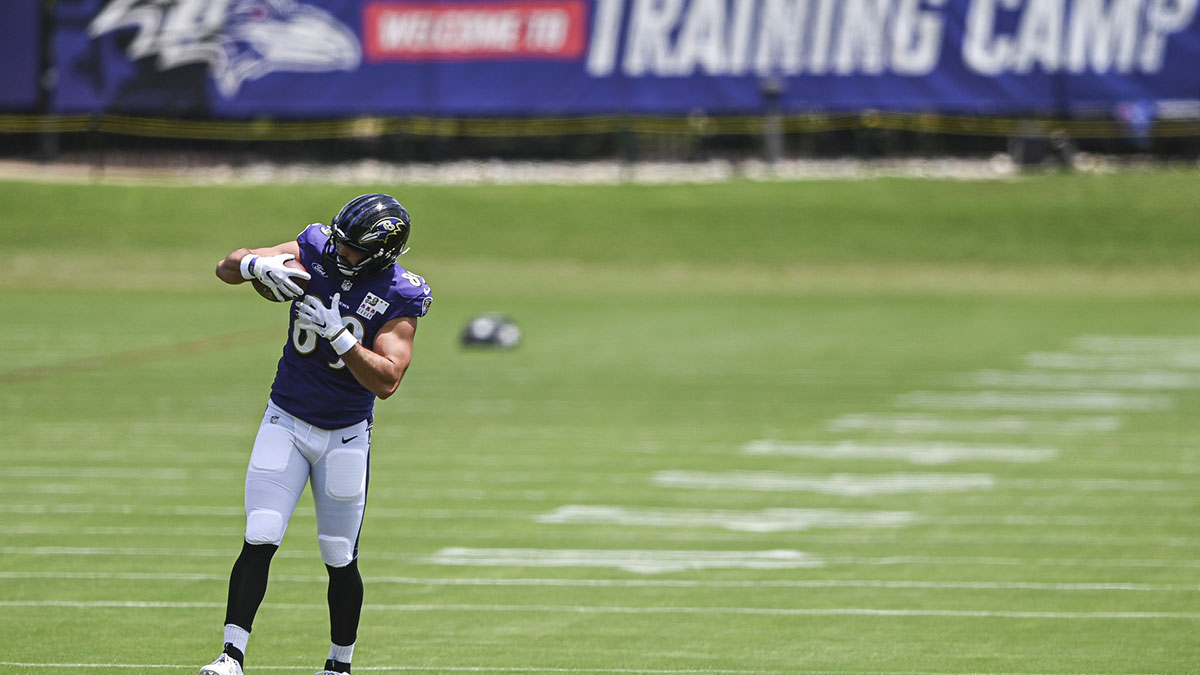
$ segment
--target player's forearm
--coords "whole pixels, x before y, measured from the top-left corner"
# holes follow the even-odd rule
[[[217,277],[227,284],[238,284],[242,283],[246,280],[242,275],[240,269],[240,263],[243,257],[251,252],[246,248],[240,248],[231,252],[222,260],[218,264],[215,271]]]
[[[365,348],[360,343],[341,356],[350,371],[361,384],[381,399],[389,398],[397,389],[408,364],[401,364]]]

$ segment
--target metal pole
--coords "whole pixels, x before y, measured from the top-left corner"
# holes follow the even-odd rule
[[[781,101],[785,86],[783,79],[775,75],[761,79],[760,85],[764,101],[764,124],[763,131],[764,153],[766,162],[772,167],[776,166],[783,156],[783,133]]]
[[[57,71],[53,56],[54,52],[55,16],[56,0],[43,0],[42,5],[40,33],[40,59],[39,98],[37,106],[37,114],[44,120],[50,115],[52,95],[57,85]],[[48,163],[56,161],[60,148],[59,132],[53,128],[40,133],[37,155],[39,161]]]

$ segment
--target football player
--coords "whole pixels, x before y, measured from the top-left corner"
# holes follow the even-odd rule
[[[328,225],[310,224],[295,240],[264,249],[235,249],[217,265],[216,276],[232,285],[255,279],[278,297],[292,301],[289,328],[266,409],[250,455],[245,484],[246,525],[243,545],[230,577],[222,654],[199,671],[201,675],[241,675],[252,623],[266,590],[270,561],[282,541],[291,516],[306,483],[311,482],[317,518],[319,551],[327,568],[331,647],[321,675],[349,674],[363,599],[363,586],[358,567],[358,539],[365,509],[374,401],[394,394],[410,363],[417,320],[428,311],[433,296],[424,279],[396,264],[405,251],[411,227],[409,212],[394,198],[386,194],[366,194],[349,201]],[[297,259],[304,269],[284,264]]]

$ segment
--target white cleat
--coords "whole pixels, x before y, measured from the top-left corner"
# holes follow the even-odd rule
[[[201,668],[198,675],[243,675],[243,671],[241,666],[236,659],[222,653],[215,661]]]
[[[346,675],[348,674],[336,671],[328,670],[322,670],[315,674],[318,675]]]

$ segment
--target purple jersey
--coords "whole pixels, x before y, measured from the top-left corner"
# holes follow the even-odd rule
[[[296,329],[294,309],[289,320],[289,338],[284,347],[270,396],[277,405],[293,415],[320,428],[331,429],[346,427],[371,418],[376,395],[359,383],[327,341],[319,338],[314,332]],[[352,279],[342,276],[335,266],[323,261],[323,251],[330,234],[329,228],[318,223],[308,226],[297,238],[300,250],[299,260],[311,275],[306,294],[315,296],[328,306],[334,294],[340,293],[340,310],[348,328],[365,348],[371,349],[376,334],[385,323],[397,317],[426,315],[432,299],[430,289],[422,278],[397,265],[377,276],[364,279]]]

